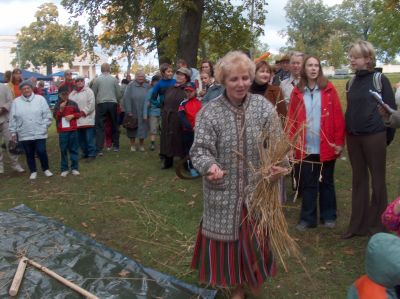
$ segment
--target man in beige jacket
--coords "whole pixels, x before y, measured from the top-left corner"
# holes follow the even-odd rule
[[[8,143],[10,139],[9,124],[9,113],[11,105],[12,99],[13,101],[11,92],[9,88],[3,84],[0,84],[0,138],[2,137],[6,145],[8,148]],[[18,155],[16,155],[9,153],[7,148],[7,152],[10,158],[11,162],[12,169],[18,172],[24,172],[24,170],[18,162]],[[3,154],[2,150],[0,148],[0,174],[4,173],[4,169]]]

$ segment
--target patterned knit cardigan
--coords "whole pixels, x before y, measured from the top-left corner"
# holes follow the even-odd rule
[[[240,219],[243,204],[247,204],[248,200],[247,196],[255,189],[255,177],[253,169],[259,167],[260,163],[258,144],[262,132],[265,128],[269,134],[280,136],[284,134],[274,106],[262,96],[249,93],[241,107],[236,107],[231,104],[224,94],[206,104],[198,114],[196,118],[195,137],[190,153],[191,158],[195,167],[203,176],[203,182],[204,204],[202,232],[206,237],[222,241],[233,241],[239,238]],[[205,176],[210,167],[214,162],[226,173],[222,179],[215,181],[208,181]]]

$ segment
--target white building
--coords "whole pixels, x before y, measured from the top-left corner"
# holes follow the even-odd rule
[[[68,63],[64,63],[62,68],[53,67],[53,73],[62,70],[70,69],[75,72],[79,73],[79,75],[92,79],[96,76],[96,72],[101,64],[108,61],[108,57],[102,54],[95,53],[99,56],[99,60],[94,63],[90,61],[90,56],[83,57],[83,55],[75,58],[72,64],[72,68],[69,67]],[[4,73],[7,70],[11,70],[14,68],[11,63],[14,58],[16,57],[16,53],[11,53],[11,48],[16,48],[17,42],[16,36],[0,36],[0,72]],[[46,72],[46,68],[44,66],[39,68],[39,72],[43,74],[47,73]]]
[[[0,72],[4,73],[7,70],[12,70],[13,66],[11,65],[11,61],[16,57],[15,53],[11,54],[11,49],[16,47],[17,43],[17,39],[16,36],[0,36]]]

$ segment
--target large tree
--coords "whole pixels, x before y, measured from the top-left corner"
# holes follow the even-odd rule
[[[371,42],[378,48],[378,53],[380,58],[385,61],[390,60],[400,53],[400,2],[397,0],[382,0],[374,2],[375,17],[373,21],[373,29],[370,38]]]
[[[326,58],[326,54],[323,50],[328,43],[332,30],[331,25],[332,21],[330,13],[326,6],[323,4],[322,0],[291,0],[285,7],[288,24],[287,28],[283,33],[288,36],[289,49],[295,49],[310,54],[316,55],[324,59]]]
[[[229,50],[245,46],[250,47],[248,40],[253,40],[262,33],[261,26],[264,23],[266,0],[246,0],[235,6],[230,1],[214,0],[83,0],[62,0],[62,4],[72,13],[76,16],[85,13],[89,16],[89,31],[93,34],[95,25],[101,20],[107,19],[110,23],[122,23],[129,20],[131,32],[135,32],[135,38],[145,42],[148,50],[157,49],[160,62],[171,62],[179,58],[187,60],[190,66],[197,66],[198,48],[203,49],[201,57],[206,51],[207,55],[211,54],[209,49],[219,49],[232,45]],[[92,34],[88,40],[89,48],[94,46],[97,37]],[[124,13],[110,15],[110,7],[118,8]],[[223,44],[218,37],[225,37]],[[240,32],[239,36],[234,36],[235,32]],[[204,31],[212,33],[206,35]]]
[[[11,50],[17,54],[14,64],[18,64],[20,68],[27,66],[29,63],[36,67],[46,65],[47,74],[52,74],[52,66],[61,65],[65,62],[72,63],[75,56],[81,54],[81,43],[79,35],[79,27],[76,22],[71,26],[60,25],[58,22],[58,10],[56,5],[52,3],[43,3],[35,14],[36,21],[32,22],[28,27],[23,27],[17,35],[17,47]]]

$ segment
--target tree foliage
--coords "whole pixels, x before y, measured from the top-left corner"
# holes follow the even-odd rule
[[[378,54],[381,59],[386,61],[389,60],[394,59],[394,57],[400,53],[400,3],[396,0],[387,0],[383,1],[374,1],[374,9],[376,14],[373,23],[373,30],[371,34],[370,40],[378,47]]]
[[[65,62],[72,63],[75,56],[81,54],[81,42],[79,33],[80,29],[76,22],[71,26],[66,26],[58,24],[58,10],[56,5],[52,3],[45,3],[40,6],[35,14],[36,21],[32,22],[28,27],[23,27],[17,35],[17,47],[11,50],[17,54],[16,59],[12,62],[20,67],[25,67],[30,64],[37,67],[45,64],[48,74],[52,73],[52,67],[57,65],[61,66]]]
[[[400,45],[400,37],[398,33],[400,30],[400,5],[398,0],[361,0],[357,1],[349,0],[345,0],[340,4],[329,7],[323,4],[322,0],[291,0],[285,7],[288,24],[287,29],[282,33],[287,34],[289,43],[288,49],[295,49],[310,54],[318,55],[323,60],[327,60],[329,64],[338,67],[346,62],[346,50],[351,43],[359,39],[371,41],[377,49],[378,55],[382,60],[387,60],[392,59],[399,53]]]
[[[286,17],[288,21],[288,26],[286,32],[288,37],[289,49],[293,49],[318,56],[325,60],[326,53],[323,50],[327,44],[332,31],[331,22],[332,24],[331,16],[321,0],[291,0],[285,7],[286,13]]]
[[[94,27],[101,20],[105,21],[106,27],[116,29],[122,25],[131,32],[135,40],[135,45],[142,43],[148,51],[157,49],[160,62],[166,61],[172,62],[179,58],[185,58],[191,66],[195,66],[199,48],[201,58],[205,57],[215,59],[233,49],[250,49],[254,40],[262,33],[262,27],[264,23],[267,4],[265,0],[245,0],[234,6],[230,0],[149,0],[62,0],[62,4],[75,16],[87,13],[89,20],[89,32],[87,46],[93,47],[97,38],[94,34]]]

